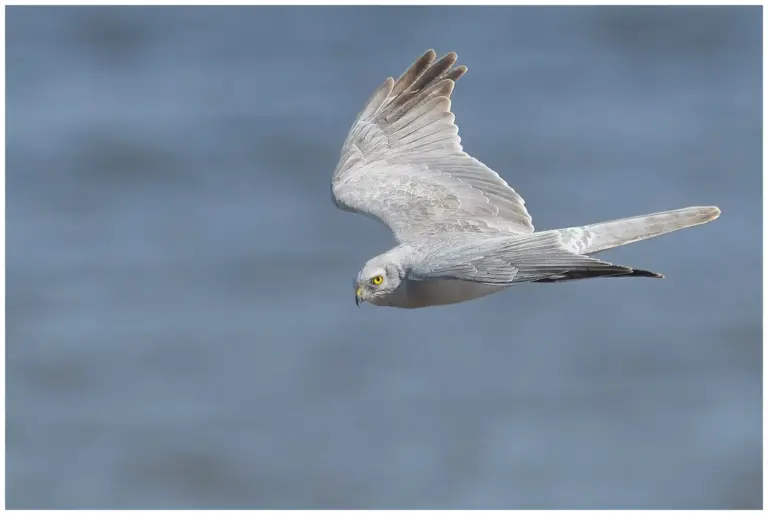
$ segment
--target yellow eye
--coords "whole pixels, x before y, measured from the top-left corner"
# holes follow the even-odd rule
[[[383,281],[383,277],[380,275],[379,275],[372,278],[371,281],[374,285],[380,285]]]

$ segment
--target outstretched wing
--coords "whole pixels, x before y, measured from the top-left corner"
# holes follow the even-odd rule
[[[534,230],[523,199],[495,172],[463,151],[451,107],[450,97],[455,83],[467,70],[464,66],[453,67],[458,56],[452,52],[435,62],[436,53],[430,49],[396,81],[390,77],[375,91],[353,125],[342,149],[340,160],[331,181],[333,199],[340,208],[368,215],[384,222],[401,242],[424,236],[445,232],[506,233],[527,234]]]
[[[623,276],[662,277],[658,274],[617,265],[572,252],[565,248],[559,231],[547,231],[528,235],[493,237],[489,238],[469,237],[450,245],[442,242],[414,263],[410,273],[414,280],[437,280],[454,279],[496,285],[507,285],[523,282],[556,282],[594,277]]]

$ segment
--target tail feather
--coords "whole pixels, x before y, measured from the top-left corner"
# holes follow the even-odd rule
[[[584,255],[589,255],[623,245],[662,235],[677,230],[709,222],[717,218],[720,214],[719,208],[712,206],[705,207],[692,207],[599,223],[560,230],[564,245],[573,252]]]

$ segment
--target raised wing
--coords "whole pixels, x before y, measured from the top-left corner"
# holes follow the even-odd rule
[[[390,76],[373,94],[353,125],[342,149],[340,160],[331,181],[333,199],[340,208],[374,217],[387,224],[400,242],[443,232],[507,233],[526,234],[534,230],[523,199],[495,172],[463,151],[451,107],[450,97],[455,83],[467,70],[464,66],[453,67],[458,56],[452,52],[435,62],[436,54],[430,49],[395,82]]]

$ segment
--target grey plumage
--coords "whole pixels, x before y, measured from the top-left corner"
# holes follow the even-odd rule
[[[463,151],[451,107],[451,95],[456,82],[468,69],[455,65],[458,56],[453,52],[436,61],[436,54],[430,49],[396,80],[389,78],[374,91],[350,130],[331,181],[332,197],[338,207],[378,219],[391,229],[399,246],[369,261],[357,279],[357,296],[377,304],[411,308],[469,300],[518,282],[556,282],[587,278],[629,276],[662,277],[655,273],[612,264],[590,256],[604,250],[713,220],[721,213],[717,207],[695,207],[583,226],[536,233],[522,197],[492,170]]]
[[[389,226],[399,242],[440,232],[532,233],[531,218],[524,206],[524,201],[499,175],[463,151],[450,107],[450,97],[455,82],[466,70],[465,66],[451,69],[457,58],[456,53],[450,53],[432,65],[436,54],[431,49],[396,81],[390,77],[376,90],[355,122],[343,147],[340,161],[332,179],[333,198],[339,207],[377,218]]]
[[[689,227],[706,223],[717,218],[721,211],[716,207],[706,207],[692,207],[593,224],[576,228],[560,229],[564,242],[572,251],[581,254],[594,254],[608,249],[646,239]]]
[[[626,275],[633,271],[629,268],[615,265],[586,256],[580,255],[567,250],[563,244],[560,233],[555,230],[523,236],[509,236],[479,239],[475,238],[450,246],[440,245],[432,252],[426,254],[410,269],[414,279],[424,280],[449,278],[488,284],[508,285],[513,283],[539,281],[556,277],[572,272],[580,274],[591,274],[603,276]]]

